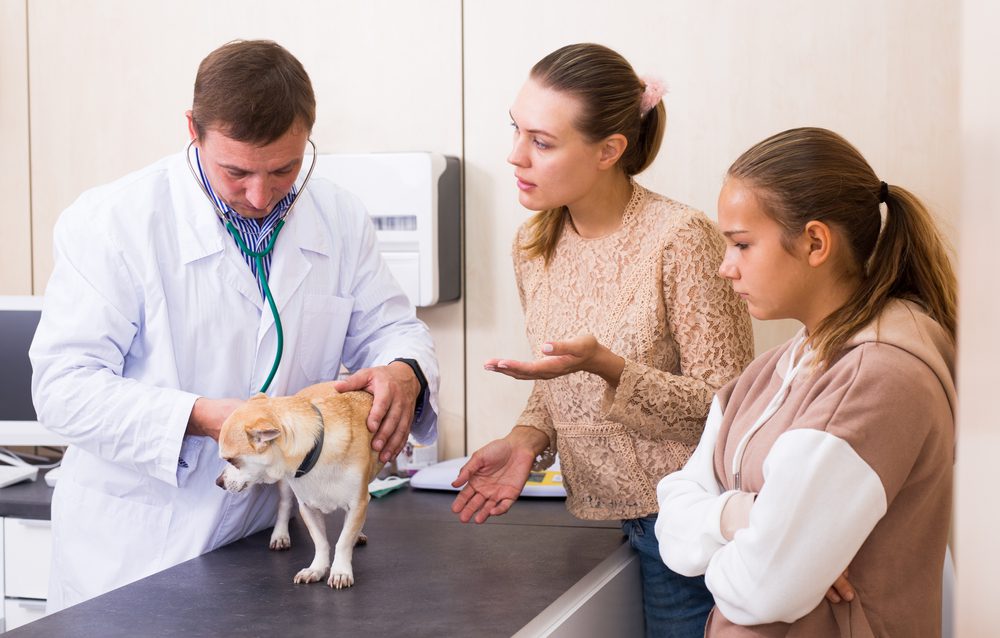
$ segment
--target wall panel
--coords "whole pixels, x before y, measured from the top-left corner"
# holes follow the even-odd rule
[[[469,444],[473,448],[510,430],[529,392],[528,384],[482,371],[482,362],[491,356],[523,357],[529,354],[509,257],[511,238],[528,213],[519,207],[511,168],[505,162],[510,142],[507,111],[531,66],[545,54],[567,43],[592,40],[615,48],[629,59],[640,74],[658,75],[668,83],[668,132],[658,160],[638,180],[651,188],[706,211],[713,219],[719,187],[727,167],[745,148],[771,134],[794,126],[813,125],[835,129],[857,145],[887,182],[910,186],[939,209],[951,227],[957,210],[957,114],[958,6],[953,3],[908,3],[898,0],[804,3],[788,0],[747,3],[733,0],[697,4],[678,0],[609,3],[598,0],[553,0],[545,3],[513,0],[504,3],[466,2],[465,23],[467,244],[469,293],[467,297]],[[781,342],[797,328],[793,321],[755,324],[758,352]]]
[[[3,225],[3,248],[0,252],[0,295],[27,295],[32,293],[31,262],[31,234],[29,150],[26,0],[0,0],[0,141],[0,191],[4,198],[4,212],[0,214]]]

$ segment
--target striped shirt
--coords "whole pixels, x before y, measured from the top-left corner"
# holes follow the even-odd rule
[[[246,218],[240,215],[215,193],[201,164],[199,151],[196,147],[195,152],[196,162],[201,180],[206,189],[220,211],[222,211],[227,221],[231,222],[245,243],[249,250],[256,252],[262,251],[270,240],[276,226],[295,199],[296,191],[294,185],[288,194],[278,202],[267,216],[260,220]],[[242,252],[245,261],[250,268],[257,281],[258,290],[264,298],[263,285],[257,272],[256,259]],[[272,251],[262,257],[264,271],[263,276],[265,280],[269,278]],[[225,227],[225,223],[220,217],[220,223]]]

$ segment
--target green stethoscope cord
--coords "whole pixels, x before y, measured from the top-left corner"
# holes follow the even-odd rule
[[[277,341],[275,359],[270,372],[259,392],[265,393],[273,379],[281,360],[283,348],[283,332],[279,314],[265,275],[262,258],[272,251],[279,233],[285,222],[282,218],[276,225],[267,246],[262,251],[256,252],[250,250],[231,221],[226,221],[226,227],[237,243],[241,251],[246,255],[254,258],[256,267],[257,275],[275,322]]]

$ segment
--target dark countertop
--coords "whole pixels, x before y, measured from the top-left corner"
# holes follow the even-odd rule
[[[0,488],[0,516],[42,520],[49,520],[51,516],[51,501],[53,489],[46,484],[43,477],[44,473],[40,471],[37,480],[30,482],[24,482]]]
[[[620,546],[624,539],[616,521],[583,522],[567,514],[563,499],[521,499],[508,514],[481,525],[459,523],[449,508],[455,493],[422,491],[407,487],[371,501],[365,530],[370,543],[354,550],[355,587],[338,591],[321,584],[293,585],[292,576],[311,561],[313,546],[303,525],[295,518],[290,525],[293,548],[283,553],[267,550],[270,529],[10,632],[14,638],[74,636],[108,638],[142,636],[397,636],[404,638],[455,636],[511,636]],[[330,543],[335,543],[343,516],[339,512],[327,516]]]

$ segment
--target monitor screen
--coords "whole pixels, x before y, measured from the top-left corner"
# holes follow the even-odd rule
[[[0,445],[57,445],[62,443],[59,438],[45,430],[38,424],[31,397],[31,379],[32,371],[28,352],[41,315],[42,298],[35,296],[0,296],[0,369]]]

